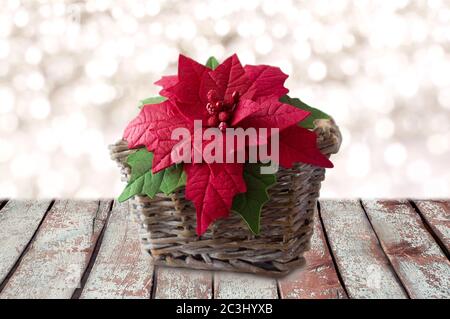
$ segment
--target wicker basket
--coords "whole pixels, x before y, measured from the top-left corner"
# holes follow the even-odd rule
[[[246,272],[268,275],[283,275],[304,263],[303,253],[309,249],[309,244],[313,229],[313,218],[321,183],[324,178],[325,169],[305,164],[298,164],[290,169],[280,169],[277,173],[277,182],[269,190],[270,199],[263,207],[261,215],[261,233],[256,236],[252,234],[243,220],[236,214],[231,213],[228,218],[218,220],[210,226],[207,232],[199,238],[196,234],[196,213],[192,203],[184,198],[184,188],[169,196],[158,194],[152,199],[145,196],[135,196],[132,201],[131,208],[140,226],[140,238],[144,247],[150,254],[155,265],[159,265],[200,269]],[[323,154],[328,155],[338,152],[341,142],[341,136],[338,128],[332,120],[320,120],[315,123],[315,130],[318,136],[318,146]],[[122,140],[110,146],[111,158],[119,163],[124,181],[128,180],[130,170],[126,163],[127,156],[136,150],[128,150],[126,141]]]

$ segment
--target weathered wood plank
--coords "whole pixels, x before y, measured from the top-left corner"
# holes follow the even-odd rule
[[[104,298],[110,299],[123,298],[150,299],[153,273],[153,267],[150,262],[150,257],[142,249],[137,235],[138,231],[137,224],[132,220],[128,202],[120,204],[115,202],[104,234],[101,246],[87,281],[80,297],[81,299]]]
[[[438,245],[425,227],[420,218],[408,201],[392,200],[377,201],[373,200],[364,200],[363,204],[375,230],[387,255],[409,294],[413,298],[450,298],[450,263]]]
[[[414,200],[415,205],[419,208],[420,212],[424,218],[431,229],[444,245],[447,255],[450,255],[450,200]]]
[[[0,284],[4,281],[6,277],[18,260],[26,247],[32,238],[52,201],[41,201],[29,200],[25,201],[11,200],[0,210]]]
[[[407,296],[401,284],[398,280],[376,237],[364,211],[358,200],[324,200],[320,202],[320,212],[335,260],[350,298],[406,298]]]
[[[294,271],[286,277],[278,280],[278,284],[281,298],[286,299],[336,299],[347,298],[345,291],[339,281],[337,273],[331,256],[327,246],[323,231],[317,211],[316,210],[314,220],[314,232],[311,241],[311,249],[303,255],[307,261],[304,267]]]
[[[80,281],[89,261],[109,210],[111,201],[75,201],[65,200],[63,201],[56,201],[46,216],[35,238],[28,251],[0,294],[0,298],[71,298],[74,291],[80,285]]]
[[[250,274],[223,272],[216,272],[214,275],[214,295],[215,299],[229,299],[233,298],[244,299],[278,299],[277,286],[277,281],[271,278],[258,276]]]
[[[156,299],[212,299],[212,273],[208,271],[202,271],[178,268],[158,267],[156,270],[156,289],[153,297]]]

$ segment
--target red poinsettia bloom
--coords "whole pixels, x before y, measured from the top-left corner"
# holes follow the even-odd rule
[[[222,130],[228,127],[279,129],[279,160],[282,167],[290,168],[294,162],[302,162],[324,167],[332,167],[332,163],[317,150],[315,133],[296,125],[310,113],[279,101],[289,91],[283,86],[287,76],[279,68],[265,65],[241,65],[236,55],[231,56],[213,70],[180,54],[178,68],[178,75],[164,77],[155,83],[163,87],[160,94],[168,99],[160,104],[143,107],[139,115],[126,128],[124,138],[128,143],[129,148],[145,147],[154,154],[152,171],[157,172],[174,164],[171,155],[172,149],[179,141],[170,139],[172,131],[177,128],[186,128],[193,134],[195,120],[201,120],[205,128],[210,127],[217,127]],[[246,191],[246,185],[243,178],[243,163],[185,163],[184,167],[187,177],[185,194],[187,199],[192,200],[197,212],[197,234],[202,235],[214,220],[228,216],[235,195]]]

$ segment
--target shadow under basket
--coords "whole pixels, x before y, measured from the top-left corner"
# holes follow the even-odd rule
[[[170,195],[158,194],[152,199],[146,196],[135,196],[131,201],[131,210],[140,226],[139,234],[143,247],[150,254],[155,265],[199,269],[244,272],[273,276],[281,276],[305,263],[303,253],[309,249],[313,230],[314,214],[322,180],[324,180],[325,170],[319,167],[299,163],[288,169],[280,168],[276,175],[277,181],[269,190],[270,200],[262,207],[260,235],[252,234],[247,225],[238,214],[231,212],[228,218],[218,220],[211,225],[206,233],[199,238],[196,233],[196,211],[191,201],[185,199],[183,188]],[[338,152],[341,142],[341,135],[333,120],[317,120],[314,125],[318,138],[318,146],[322,153],[328,156]],[[126,163],[127,156],[137,150],[129,150],[125,141],[121,140],[110,146],[111,158],[117,162],[121,170],[123,180],[128,181],[130,170]]]

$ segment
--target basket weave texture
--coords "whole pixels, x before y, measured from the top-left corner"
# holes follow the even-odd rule
[[[241,217],[235,213],[230,213],[228,218],[218,220],[210,226],[207,232],[199,238],[196,234],[196,212],[192,202],[185,199],[183,188],[170,195],[158,194],[152,199],[146,196],[135,196],[131,201],[131,209],[140,227],[139,235],[144,248],[150,254],[155,265],[201,269],[246,272],[274,276],[284,275],[294,268],[300,267],[305,262],[303,253],[309,249],[313,228],[314,213],[320,188],[325,172],[323,168],[298,163],[290,169],[280,168],[276,174],[277,182],[269,190],[270,200],[262,207],[261,218],[261,230],[259,235],[253,235]],[[327,156],[338,152],[342,139],[338,128],[333,120],[319,120],[314,123],[318,139],[318,148]],[[126,141],[121,140],[109,147],[111,158],[117,162],[121,170],[123,180],[128,181],[130,169],[126,163],[127,156],[137,150],[129,150]]]

